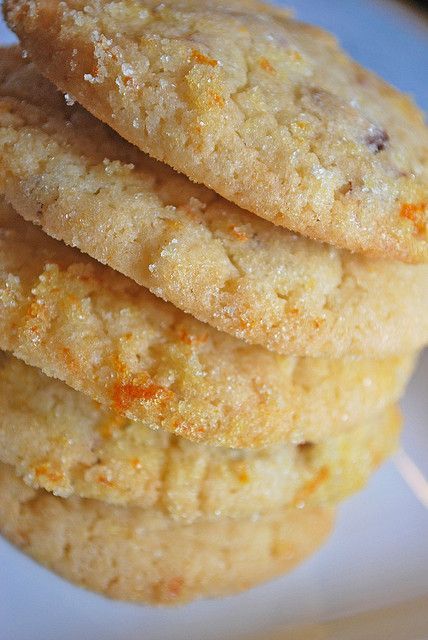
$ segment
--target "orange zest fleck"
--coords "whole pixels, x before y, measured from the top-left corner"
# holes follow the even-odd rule
[[[262,69],[268,73],[273,74],[277,73],[275,69],[272,65],[268,59],[264,57],[263,57],[259,59],[259,64]]]
[[[242,470],[238,476],[239,482],[243,484],[247,484],[249,481],[249,476],[247,472],[248,471]]]
[[[61,350],[62,357],[64,362],[68,369],[72,370],[76,370],[78,368],[78,364],[77,361],[72,354],[70,349],[67,347],[63,347]]]
[[[34,472],[36,477],[39,478],[42,476],[44,476],[52,482],[58,482],[64,479],[63,473],[53,470],[48,463],[39,466],[35,468]]]
[[[316,476],[305,485],[297,494],[295,500],[295,504],[301,504],[305,502],[309,498],[310,498],[321,485],[328,480],[330,473],[328,467],[325,466],[320,468],[320,469]]]
[[[405,203],[401,206],[400,213],[400,217],[404,218],[412,222],[415,228],[415,235],[423,235],[426,233],[427,225],[427,216],[426,218],[427,203],[421,202],[419,203]]]
[[[170,579],[166,584],[166,589],[169,595],[173,598],[178,597],[180,594],[184,585],[184,580],[181,576],[177,576]]]
[[[141,469],[141,461],[137,458],[133,458],[130,462],[132,467],[135,469]]]
[[[313,326],[317,329],[318,329],[324,324],[325,320],[322,318],[317,318],[312,321],[313,322]]]
[[[225,102],[224,98],[220,95],[216,93],[213,92],[212,95],[213,101],[219,106],[224,108]]]
[[[231,225],[227,228],[231,235],[232,235],[237,239],[242,242],[248,241],[248,237],[245,232],[241,231],[239,228],[234,225]]]
[[[189,334],[183,327],[179,327],[177,332],[179,337],[180,341],[188,345],[192,345],[203,344],[207,342],[208,338],[206,333],[199,334],[201,335]]]
[[[101,475],[101,473],[97,478],[97,480],[99,483],[109,487],[113,487],[114,485],[114,483],[108,479],[105,475]]]
[[[214,59],[208,57],[199,51],[195,49],[193,49],[190,57],[198,63],[208,65],[212,67],[216,67],[218,65],[218,61]]]
[[[120,379],[114,383],[113,388],[112,397],[114,408],[119,411],[125,411],[131,407],[134,403],[143,400],[168,399],[174,395],[172,391],[167,388],[150,381],[148,374],[141,374],[127,380]]]
[[[171,427],[173,431],[177,431],[182,427],[183,423],[180,419],[176,419],[172,421],[171,426]]]

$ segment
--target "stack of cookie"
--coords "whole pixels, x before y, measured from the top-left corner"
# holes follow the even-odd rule
[[[428,341],[427,170],[428,135],[421,114],[410,101],[344,56],[332,37],[256,0],[117,0],[107,3],[96,0],[5,0],[5,18],[21,39],[22,48],[3,49],[0,58],[0,344],[0,530],[27,553],[71,580],[117,598],[157,603],[172,603],[237,591],[288,570],[322,543],[330,529],[334,505],[361,487],[397,444],[400,421],[395,405],[412,371],[417,351]]]

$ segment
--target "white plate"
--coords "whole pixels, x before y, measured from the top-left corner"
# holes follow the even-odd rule
[[[428,353],[426,353],[403,403],[407,423],[402,445],[407,454],[386,465],[373,479],[367,489],[342,506],[334,535],[322,551],[290,575],[236,597],[198,603],[175,610],[156,609],[112,602],[72,586],[40,567],[0,539],[0,640],[283,640],[427,640],[428,634],[428,486],[423,476],[428,477]],[[291,0],[301,18],[321,24],[337,34],[346,48],[365,65],[377,71],[394,84],[414,95],[421,106],[428,108],[428,24],[423,14],[410,11],[397,3],[361,0]],[[3,42],[10,41],[10,36],[0,24],[0,37]]]

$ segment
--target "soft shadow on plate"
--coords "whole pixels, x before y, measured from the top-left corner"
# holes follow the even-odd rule
[[[306,625],[295,630],[287,628],[274,630],[270,633],[251,637],[246,636],[245,640],[360,640],[411,640],[426,640],[428,625],[428,597],[386,608],[318,625]]]

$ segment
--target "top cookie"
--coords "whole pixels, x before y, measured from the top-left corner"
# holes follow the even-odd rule
[[[60,3],[43,0],[6,0],[5,16],[43,73],[125,137],[145,151],[260,216],[315,239],[360,252],[412,261],[428,261],[427,211],[428,135],[421,114],[410,100],[346,57],[332,37],[320,30],[295,21],[280,11],[250,0],[144,0],[128,0],[103,3],[98,0],[68,0]]]

